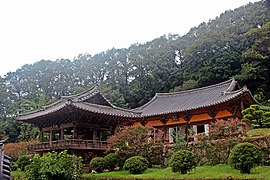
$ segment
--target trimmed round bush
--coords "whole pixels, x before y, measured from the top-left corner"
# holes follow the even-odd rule
[[[104,157],[106,161],[107,165],[107,167],[111,170],[113,170],[120,165],[120,161],[121,161],[119,154],[111,153],[110,153]]]
[[[262,156],[261,148],[253,144],[249,143],[240,143],[233,148],[229,156],[228,161],[228,162],[232,168],[234,168],[240,170],[241,173],[250,173],[250,170],[254,167],[259,166],[262,161],[263,157]]]
[[[30,158],[29,156],[23,155],[24,156],[20,156],[17,160],[16,163],[18,167],[19,168],[23,171],[25,171],[25,167],[31,163]]]
[[[98,173],[102,173],[103,171],[104,170],[105,170],[107,166],[107,162],[106,162],[105,158],[101,157],[97,157],[93,158],[90,162],[90,169],[96,171]]]
[[[169,164],[172,169],[173,172],[180,172],[181,174],[185,174],[193,169],[197,166],[196,160],[194,155],[191,151],[187,150],[182,150],[174,153],[170,159]]]
[[[134,156],[132,157],[127,159],[124,164],[124,169],[129,171],[130,173],[135,174],[140,174],[144,173],[147,169],[148,165],[148,160],[141,156]]]

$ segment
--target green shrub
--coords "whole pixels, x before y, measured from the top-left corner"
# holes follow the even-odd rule
[[[141,156],[134,156],[130,158],[125,161],[124,165],[124,169],[129,171],[130,173],[135,174],[140,174],[144,173],[147,169],[148,165],[148,163],[147,159],[146,159]]]
[[[14,171],[16,171],[18,168],[18,164],[16,162],[12,162],[11,170]]]
[[[34,156],[30,165],[26,166],[26,175],[27,179],[32,180],[43,179],[47,179],[68,180],[77,180],[81,179],[82,171],[82,167],[81,158],[74,155],[71,155],[67,154],[67,151],[62,151],[64,152],[58,153],[54,152],[46,154],[41,157],[37,155]]]
[[[194,154],[190,151],[186,150],[182,150],[173,154],[169,162],[170,167],[171,167],[173,172],[180,172],[181,174],[185,174],[189,171],[193,169],[197,166],[196,160]]]
[[[249,143],[240,143],[233,148],[229,156],[228,162],[230,165],[232,167],[236,169],[240,170],[241,173],[250,173],[250,170],[254,167],[258,166],[262,161],[261,149],[257,146],[253,144]]]
[[[96,171],[98,173],[102,173],[103,171],[104,170],[105,170],[107,166],[107,162],[106,162],[105,158],[101,157],[96,157],[92,159],[90,163],[90,169]]]
[[[106,159],[107,166],[110,170],[114,170],[115,168],[120,166],[120,162],[121,160],[119,154],[111,153],[109,153],[109,154],[105,156],[105,161]]]
[[[31,163],[30,161],[30,157],[25,155],[22,155],[24,156],[20,156],[17,160],[16,163],[18,168],[19,168],[23,171],[25,171],[25,167]]]

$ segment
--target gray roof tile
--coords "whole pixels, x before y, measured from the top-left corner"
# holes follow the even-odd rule
[[[253,103],[257,102],[253,98],[250,92],[245,88],[239,89],[237,82],[233,79],[217,84],[209,86],[185,91],[172,93],[157,93],[153,99],[144,105],[135,109],[129,110],[120,108],[112,105],[95,87],[83,92],[76,95],[62,97],[60,100],[48,106],[44,106],[43,109],[19,115],[17,118],[19,120],[29,120],[34,119],[55,113],[68,106],[79,109],[95,113],[116,116],[120,117],[139,118],[158,115],[187,111],[205,107],[208,107],[226,102],[239,96],[245,93],[248,93],[252,99]]]
[[[246,89],[239,89],[237,82],[233,79],[217,84],[205,87],[189,90],[179,92],[169,93],[157,93],[154,98],[144,105],[138,108],[134,109],[134,111],[141,112],[143,116],[151,116],[172,113],[181,112],[200,108],[213,106],[230,100],[244,93],[251,93]]]

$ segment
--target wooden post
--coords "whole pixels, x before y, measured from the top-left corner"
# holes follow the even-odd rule
[[[160,121],[163,125],[163,133],[164,133],[163,137],[163,141],[165,142],[168,140],[166,139],[167,133],[167,126],[166,125],[169,119],[164,116],[165,117],[161,117]]]
[[[78,132],[77,129],[78,131],[77,125],[76,123],[73,128],[73,139],[77,139],[78,137]]]
[[[50,130],[50,140],[49,141],[50,147],[52,147],[53,133],[52,127]]]
[[[93,128],[93,140],[96,140],[97,136],[97,129],[95,128]]]
[[[40,142],[43,142],[44,137],[43,139],[44,135],[42,128],[40,128]]]
[[[64,140],[64,129],[61,125],[60,130],[60,140]]]

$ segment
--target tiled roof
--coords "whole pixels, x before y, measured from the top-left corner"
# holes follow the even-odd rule
[[[124,109],[117,107],[112,107],[99,105],[88,103],[73,103],[73,104],[76,108],[95,113],[102,114],[117,116],[122,117],[132,117],[136,118],[140,117],[140,113],[125,109]]]
[[[121,117],[138,118],[167,114],[174,113],[178,113],[211,106],[217,105],[231,100],[245,94],[249,95],[250,99],[254,104],[256,101],[252,96],[250,92],[247,88],[239,89],[237,82],[233,79],[217,84],[205,87],[184,91],[180,92],[168,93],[157,93],[151,101],[142,106],[135,109],[129,110],[113,106],[97,89],[96,87],[75,95],[62,97],[60,100],[48,106],[44,106],[43,109],[20,115],[16,118],[19,120],[30,120],[37,119],[44,116],[53,114],[65,108],[70,107],[94,113]]]
[[[98,91],[96,87],[95,87],[88,90],[78,94],[70,96],[64,96],[58,101],[50,105],[46,106],[39,110],[30,112],[29,113],[21,114],[16,118],[19,120],[26,120],[33,119],[52,114],[57,112],[67,107],[72,107],[90,112],[101,114],[111,115],[121,117],[127,117],[134,118],[139,117],[139,113],[133,111],[120,108],[114,106]],[[100,99],[102,103],[97,102],[92,102],[91,98],[92,99],[94,98],[96,97],[100,98]]]
[[[208,107],[226,102],[239,96],[245,93],[249,93],[252,98],[250,91],[245,88],[239,89],[237,82],[233,79],[217,84],[209,86],[180,92],[168,93],[157,93],[152,100],[151,100],[146,104],[138,108],[134,109],[134,111],[141,112],[144,117],[148,116],[152,116],[172,113],[181,112],[197,109],[201,108]],[[255,104],[256,101],[253,99]]]

